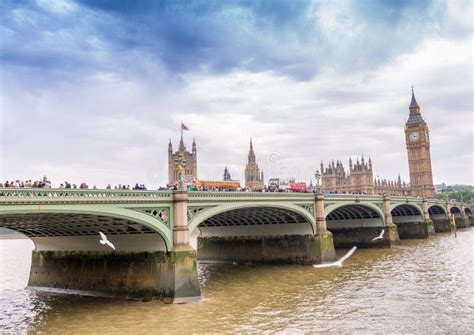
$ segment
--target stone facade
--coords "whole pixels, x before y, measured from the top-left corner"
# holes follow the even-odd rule
[[[248,162],[245,169],[245,187],[252,191],[259,191],[264,190],[264,179],[263,170],[261,173],[256,161],[256,157],[253,148],[252,140],[250,140],[250,148],[248,156]]]
[[[322,191],[326,193],[369,194],[375,194],[398,195],[398,196],[409,195],[410,191],[409,185],[401,181],[400,175],[396,181],[378,178],[374,180],[372,163],[371,158],[366,162],[363,156],[359,162],[359,158],[354,164],[349,158],[349,170],[346,172],[342,162],[338,160],[335,164],[334,160],[325,168],[321,162],[322,180]]]
[[[371,158],[366,163],[363,157],[354,164],[349,159],[349,171],[346,172],[343,165],[340,161],[330,163],[326,168],[321,162],[322,186],[323,192],[331,193],[352,193],[375,194],[382,194],[398,196],[413,196],[434,198],[435,194],[432,177],[432,170],[431,165],[429,131],[426,123],[422,118],[419,105],[417,103],[412,89],[412,99],[409,108],[409,117],[406,123],[405,128],[406,145],[408,154],[408,161],[410,176],[410,184],[406,183],[398,176],[397,180],[390,180],[377,178],[374,181]]]
[[[175,162],[178,158],[180,153],[185,161],[185,181],[191,182],[197,179],[197,152],[196,143],[194,139],[192,145],[192,152],[187,151],[183,141],[183,137],[181,136],[180,144],[178,149],[174,154],[173,151],[171,140],[169,141],[168,150],[168,171],[169,175],[168,180],[168,184],[175,184],[178,180],[178,173]]]
[[[408,155],[408,161],[410,177],[411,193],[412,196],[435,198],[435,191],[433,183],[430,150],[429,128],[421,115],[420,108],[416,100],[412,88],[412,99],[409,108],[409,117],[405,125],[405,132],[406,144]]]
[[[399,175],[396,181],[392,180],[382,179],[378,178],[374,180],[374,194],[382,194],[400,196],[410,196],[411,192],[410,185],[404,181],[402,181],[400,175]]]

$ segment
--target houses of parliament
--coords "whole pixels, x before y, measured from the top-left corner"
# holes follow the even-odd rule
[[[345,169],[342,161],[330,162],[326,167],[321,161],[322,192],[327,193],[347,193],[380,194],[402,196],[412,196],[434,198],[435,192],[433,184],[430,151],[429,129],[421,114],[421,110],[417,102],[412,87],[412,94],[408,119],[405,124],[405,138],[408,160],[410,183],[401,180],[400,175],[395,179],[378,178],[374,179],[373,168],[371,157],[366,160],[362,157],[354,162],[349,158],[349,170]],[[180,154],[186,159],[186,180],[190,181],[197,180],[197,150],[195,141],[193,139],[192,151],[188,153],[181,137],[180,145],[177,152],[173,153],[171,140],[168,149],[169,184],[177,183],[178,177],[175,162]],[[245,171],[245,188],[254,191],[260,191],[264,189],[264,176],[258,165],[251,140],[248,159]],[[223,179],[230,179],[227,168]]]

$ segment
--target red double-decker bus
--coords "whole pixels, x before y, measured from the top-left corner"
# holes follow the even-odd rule
[[[293,182],[295,181],[289,183],[289,185],[288,190],[292,192],[306,192],[307,190],[307,186],[305,182]]]

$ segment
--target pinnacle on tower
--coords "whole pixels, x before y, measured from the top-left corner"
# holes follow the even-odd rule
[[[182,151],[186,149],[184,144],[183,135],[182,133],[181,135],[179,147],[179,150]]]
[[[420,108],[415,98],[414,93],[414,89],[412,85],[412,97],[411,102],[409,107],[410,111],[412,109],[418,108],[418,109]]]
[[[231,180],[231,176],[227,168],[227,166],[225,166],[223,180],[225,181],[229,181]]]
[[[256,160],[255,154],[253,150],[253,147],[252,138],[250,138],[250,147],[248,155],[248,162],[255,162]]]

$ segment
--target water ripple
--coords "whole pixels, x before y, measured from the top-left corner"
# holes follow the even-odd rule
[[[0,283],[0,331],[5,332],[91,333],[113,334],[133,332],[139,334],[162,332],[167,333],[269,333],[288,334],[321,333],[351,334],[356,333],[471,333],[474,328],[474,259],[474,229],[458,232],[457,238],[449,234],[442,234],[428,240],[402,241],[402,247],[387,249],[360,249],[340,268],[315,269],[308,266],[261,266],[208,264],[199,266],[198,273],[204,299],[200,302],[182,305],[166,305],[155,301],[147,303],[38,293],[24,289],[28,278],[31,247],[29,240],[0,241],[1,270]],[[341,256],[347,250],[337,250]]]

